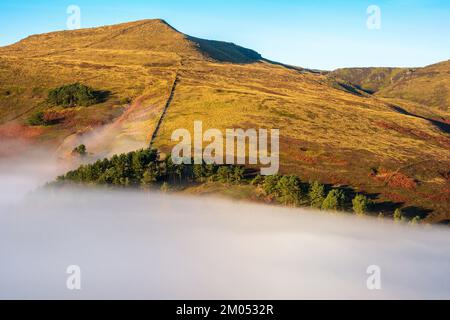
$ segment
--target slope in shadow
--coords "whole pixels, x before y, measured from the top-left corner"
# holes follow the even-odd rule
[[[255,51],[250,49],[245,48],[231,43],[219,41],[209,40],[202,39],[189,36],[186,36],[188,40],[196,44],[201,51],[205,54],[211,58],[220,62],[226,62],[238,64],[248,64],[256,62],[262,59],[261,55]]]
[[[445,133],[450,134],[450,125],[447,123],[433,119],[428,118],[418,115],[411,113],[408,111],[398,106],[392,106],[392,107],[395,111],[400,113],[406,115],[419,118],[425,120],[429,121],[431,123],[441,130],[441,131]]]

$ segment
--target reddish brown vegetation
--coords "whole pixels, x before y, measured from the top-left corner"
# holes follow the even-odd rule
[[[396,124],[380,121],[375,124],[384,129],[392,130],[402,134],[410,136],[424,140],[432,141],[445,147],[450,147],[450,139],[446,137],[442,136],[433,136],[423,131],[418,129],[414,129],[406,128]]]
[[[408,198],[395,193],[391,193],[387,192],[388,193],[384,193],[384,196],[388,199],[394,202],[403,203],[404,203],[408,202]]]
[[[72,110],[66,110],[60,111],[52,110],[48,110],[44,112],[43,116],[43,120],[47,123],[57,123],[61,122],[66,119],[71,117],[76,113]]]
[[[311,164],[316,164],[317,162],[318,161],[314,158],[309,156],[298,154],[296,156],[295,154],[295,159],[300,161],[304,163]]]
[[[389,171],[385,169],[381,169],[377,174],[372,175],[372,177],[379,181],[385,182],[388,186],[395,188],[399,188],[411,190],[416,188],[418,184],[417,181],[400,172],[395,172]]]
[[[42,128],[26,126],[18,123],[8,123],[0,126],[0,138],[7,139],[33,139],[39,137],[43,132]]]
[[[446,189],[445,188],[443,192],[441,192],[432,194],[420,193],[419,193],[423,198],[431,201],[440,202],[450,202],[450,190]]]
[[[30,127],[16,123],[9,123],[0,126],[0,157],[6,157],[15,155],[26,151],[33,142],[38,137],[42,134],[43,130],[42,128]]]
[[[329,183],[333,184],[334,185],[350,185],[350,183],[345,179],[335,174],[329,174],[328,179]]]
[[[350,164],[347,160],[332,158],[331,158],[327,160],[330,164],[333,164],[339,166],[345,167],[349,165]]]

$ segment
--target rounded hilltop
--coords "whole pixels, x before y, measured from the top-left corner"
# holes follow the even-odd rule
[[[88,48],[107,50],[138,50],[174,54],[183,59],[205,60],[213,60],[221,62],[240,63],[250,63],[258,61],[262,58],[260,54],[254,51],[229,42],[202,39],[184,34],[173,27],[163,19],[147,19],[105,26],[73,30],[60,31],[30,36],[12,45],[0,49],[0,54],[18,54],[27,56],[48,55],[61,51],[80,50]]]

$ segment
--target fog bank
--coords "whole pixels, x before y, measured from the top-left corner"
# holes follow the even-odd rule
[[[95,189],[68,189],[28,193],[58,171],[58,167],[44,159],[21,162],[8,160],[8,166],[0,165],[0,287],[0,298],[117,299],[308,299],[312,298],[333,299],[450,298],[450,232],[437,226],[430,229],[395,225],[389,222],[275,207],[206,198],[193,198],[153,193],[111,191]],[[67,268],[70,264],[81,267],[81,290],[70,290],[66,288]],[[381,267],[381,290],[368,291],[366,270],[371,264]]]
[[[46,192],[31,196],[10,211],[0,213],[0,298],[139,298],[223,299],[375,298],[450,298],[450,284],[448,274],[450,269],[449,234],[446,230],[435,229],[431,230],[415,229],[360,219],[308,213],[301,210],[293,210],[239,203],[233,203],[215,199],[197,199],[155,194],[73,190]],[[366,270],[369,265],[378,265],[381,269],[382,291],[369,291],[366,286]],[[78,292],[66,289],[66,268],[70,265],[80,265],[82,289]]]

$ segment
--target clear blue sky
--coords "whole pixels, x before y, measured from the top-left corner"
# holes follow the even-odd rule
[[[355,66],[422,66],[450,59],[450,0],[356,0],[342,1],[236,0],[210,0],[206,1],[186,0],[98,0],[36,0],[12,1],[0,0],[0,46],[15,42],[28,35],[66,29],[67,7],[73,4],[81,8],[81,27],[90,27],[149,18],[162,18],[179,30],[193,36],[228,41],[256,50],[269,59],[310,68],[327,69]],[[368,17],[366,10],[372,3],[381,9],[381,30],[369,30],[366,25]]]

